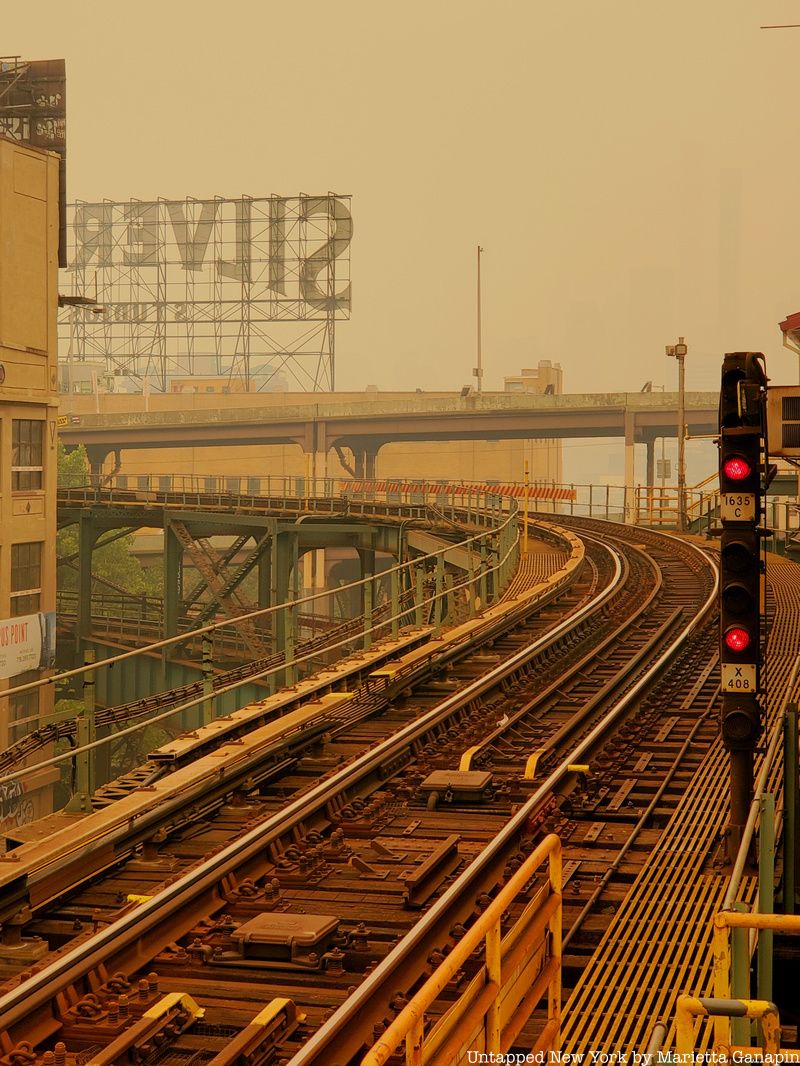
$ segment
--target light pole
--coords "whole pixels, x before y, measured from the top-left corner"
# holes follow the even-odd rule
[[[683,337],[679,337],[677,345],[666,345],[666,355],[677,358],[678,366],[678,457],[677,466],[678,488],[678,528],[682,533],[686,528],[685,469],[685,359],[688,349]]]
[[[482,379],[483,375],[482,362],[481,297],[481,256],[483,252],[483,248],[479,245],[477,247],[477,366],[474,368],[473,373],[477,380],[476,390],[479,395],[482,391]]]

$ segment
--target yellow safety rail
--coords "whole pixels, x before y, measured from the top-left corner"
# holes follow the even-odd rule
[[[362,1060],[361,1066],[383,1066],[405,1039],[405,1061],[408,1066],[420,1066],[433,1061],[455,1066],[468,1060],[468,1052],[499,1055],[507,1052],[542,997],[548,994],[548,1020],[532,1052],[558,1050],[561,1018],[562,851],[559,837],[551,833],[539,844]],[[485,952],[483,966],[429,1032],[425,1033],[425,1014],[447,987],[481,942]],[[545,861],[549,861],[549,881],[536,892],[505,936],[500,936],[503,916]]]
[[[691,1064],[697,1061],[694,1045],[693,1025],[695,1017],[714,1017],[720,1021],[735,1017],[742,1017],[750,1019],[760,1019],[762,1028],[764,1061],[775,1062],[780,1050],[780,1026],[777,1008],[770,1002],[759,1000],[739,1000],[695,997],[681,994],[676,1001],[676,1047],[678,1064]],[[735,1061],[755,1061],[754,1049],[715,1045],[715,1052],[719,1054],[725,1049],[726,1057]],[[781,1061],[791,1062],[800,1061],[800,1053],[788,1053],[781,1054]]]
[[[721,1000],[729,1000],[731,995],[731,951],[729,931],[733,928],[742,928],[760,930],[771,930],[791,934],[800,934],[800,915],[770,914],[732,911],[722,911],[715,914],[713,933],[713,955],[714,997]],[[714,1046],[730,1046],[730,1016],[717,1015],[714,1024]]]

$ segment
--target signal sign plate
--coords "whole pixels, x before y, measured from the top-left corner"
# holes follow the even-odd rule
[[[745,522],[754,521],[756,517],[756,498],[754,493],[722,493],[720,504],[720,517],[722,521]]]
[[[721,664],[721,687],[723,693],[755,693],[757,689],[757,668],[755,663],[748,664]]]

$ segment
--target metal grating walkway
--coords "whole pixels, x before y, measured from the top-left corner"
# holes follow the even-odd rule
[[[727,885],[726,875],[702,872],[716,846],[727,819],[728,791],[728,757],[719,740],[704,763],[609,927],[564,1008],[563,1052],[643,1052],[653,1024],[660,1019],[670,1024],[665,1047],[674,1044],[674,1002],[682,991],[698,995],[712,995],[712,918],[722,903]],[[778,715],[797,650],[797,629],[800,616],[800,567],[775,556],[768,557],[771,598],[768,722],[770,727]],[[756,882],[754,877],[743,879],[739,898],[750,904],[755,894]],[[713,1032],[708,1024],[698,1034],[697,1050],[710,1048]],[[781,767],[774,768],[770,787],[776,788]]]

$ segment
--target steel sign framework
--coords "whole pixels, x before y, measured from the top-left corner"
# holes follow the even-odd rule
[[[227,377],[231,388],[253,391],[264,389],[334,390],[335,319],[349,317],[351,304],[349,248],[352,234],[350,197],[331,193],[321,196],[199,199],[85,203],[67,205],[67,267],[60,290],[87,302],[62,307],[59,318],[62,354],[70,368],[81,361],[144,387],[166,392],[179,378]]]

